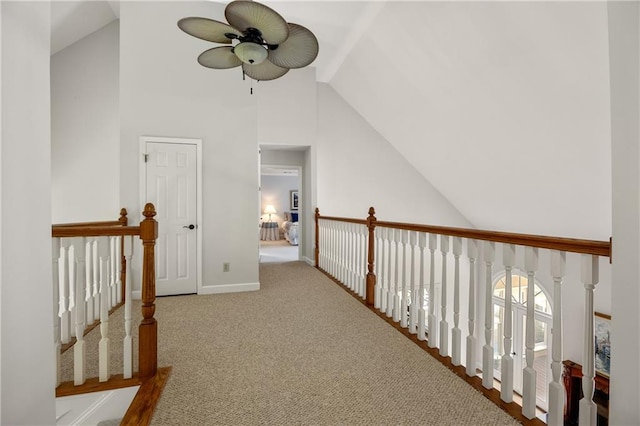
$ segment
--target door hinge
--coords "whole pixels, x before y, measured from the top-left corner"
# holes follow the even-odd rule
[[[149,159],[149,154],[143,154],[145,164],[146,163],[147,163]]]

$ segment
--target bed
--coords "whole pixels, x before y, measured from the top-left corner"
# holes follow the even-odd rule
[[[298,212],[284,212],[284,220],[281,226],[283,230],[285,240],[289,242],[292,245],[298,245],[299,231]]]

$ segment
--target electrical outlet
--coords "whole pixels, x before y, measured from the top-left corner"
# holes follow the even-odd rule
[[[223,272],[229,272],[230,270],[230,263],[226,262],[224,263],[223,264]]]

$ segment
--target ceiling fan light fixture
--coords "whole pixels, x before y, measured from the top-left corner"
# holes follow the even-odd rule
[[[257,65],[263,62],[267,58],[268,54],[267,49],[260,45],[252,42],[242,42],[234,47],[234,52],[237,57],[244,63],[252,65]]]

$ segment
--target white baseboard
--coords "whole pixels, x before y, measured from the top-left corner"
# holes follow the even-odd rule
[[[251,283],[229,284],[213,286],[204,286],[199,289],[198,294],[202,295],[209,294],[214,294],[231,293],[252,291],[256,291],[260,289],[260,282],[256,283]]]
[[[253,291],[256,291],[260,289],[260,283],[242,283],[238,284],[230,284],[214,286],[204,286],[199,289],[198,293],[199,295],[231,293]],[[133,291],[132,296],[133,300],[141,300],[141,291]]]
[[[309,258],[305,256],[304,255],[302,260],[308,264],[309,265],[313,267],[315,267],[315,262],[314,260]]]

